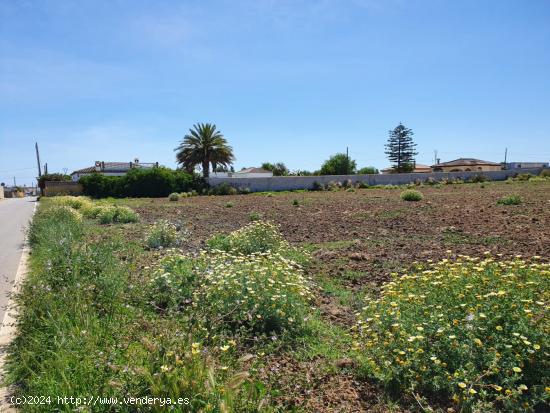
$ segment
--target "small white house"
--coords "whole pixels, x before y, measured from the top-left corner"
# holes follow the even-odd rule
[[[137,158],[132,162],[112,162],[96,161],[94,166],[77,170],[71,173],[72,182],[76,182],[83,176],[90,175],[96,173],[108,176],[124,176],[130,169],[139,168],[148,168],[159,167],[158,162],[152,163],[140,163]]]
[[[236,172],[213,172],[209,175],[212,177],[219,178],[249,178],[268,177],[272,177],[274,172],[260,168],[246,168]]]

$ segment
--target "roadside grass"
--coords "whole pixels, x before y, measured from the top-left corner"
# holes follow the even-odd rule
[[[128,262],[143,251],[139,243],[129,243],[123,238],[114,237],[95,242],[88,240],[89,228],[98,225],[92,221],[85,222],[71,207],[50,205],[44,200],[30,228],[32,251],[29,274],[17,299],[20,310],[18,325],[18,335],[10,347],[7,363],[7,384],[15,384],[15,394],[19,396],[42,395],[50,397],[53,403],[44,405],[26,404],[18,407],[24,412],[73,411],[75,405],[58,405],[57,396],[88,397],[92,395],[118,398],[152,396],[190,399],[190,406],[178,406],[175,411],[271,411],[271,407],[259,408],[266,392],[251,379],[246,363],[240,362],[233,349],[215,347],[208,348],[185,320],[164,316],[151,309],[146,289],[142,288],[143,280],[135,277],[135,266]],[[92,411],[112,411],[112,405],[95,405]],[[117,405],[117,411],[135,411],[135,405]],[[149,406],[153,411],[162,411],[160,406]]]

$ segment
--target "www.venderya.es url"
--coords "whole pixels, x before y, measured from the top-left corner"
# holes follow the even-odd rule
[[[79,397],[71,396],[12,396],[8,399],[13,406],[24,405],[69,405],[77,407],[82,406],[111,405],[144,406],[158,406],[162,407],[169,406],[177,406],[190,405],[191,399],[184,397],[177,398],[144,396],[140,397],[117,397],[85,396]]]

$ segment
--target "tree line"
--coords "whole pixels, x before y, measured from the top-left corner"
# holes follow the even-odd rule
[[[213,172],[227,172],[234,171],[233,164],[235,157],[232,149],[227,140],[215,124],[205,123],[198,123],[193,126],[175,149],[177,162],[180,168],[191,174],[195,171],[196,167],[200,166],[204,178],[209,178],[211,168]],[[380,172],[374,167],[368,166],[358,169],[355,160],[349,158],[348,154],[338,153],[329,158],[322,164],[320,169],[312,172],[304,170],[300,170],[291,172],[284,163],[280,162],[275,163],[265,162],[260,166],[264,169],[272,171],[274,176],[312,175],[376,174]],[[391,172],[409,172],[413,170],[417,153],[415,149],[416,145],[413,140],[413,131],[401,123],[389,132],[385,152],[392,165]]]

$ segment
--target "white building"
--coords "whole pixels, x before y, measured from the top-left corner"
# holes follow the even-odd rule
[[[272,177],[274,172],[260,168],[252,168],[246,168],[236,172],[213,172],[209,175],[212,177],[221,178],[245,178]]]
[[[74,171],[71,174],[72,181],[76,182],[83,176],[90,175],[96,173],[108,176],[124,176],[130,169],[139,168],[148,168],[159,167],[158,162],[152,163],[140,163],[137,158],[132,162],[112,162],[96,161],[94,166],[89,167]]]

